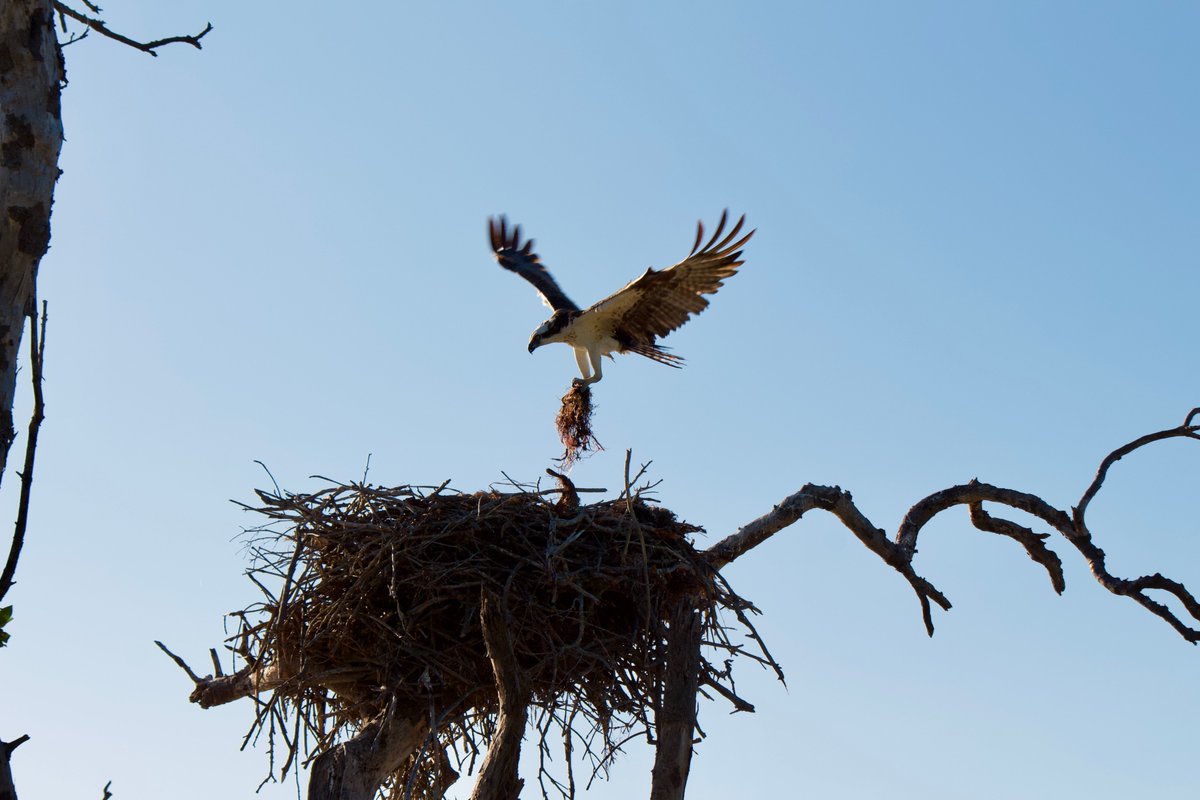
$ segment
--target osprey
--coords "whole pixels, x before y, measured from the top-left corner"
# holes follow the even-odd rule
[[[586,385],[602,380],[601,357],[615,353],[636,353],[666,365],[680,369],[684,358],[669,352],[655,339],[666,336],[709,305],[704,295],[713,293],[743,264],[741,249],[755,231],[738,238],[744,223],[744,214],[724,237],[728,211],[724,211],[713,236],[701,247],[704,236],[703,222],[698,222],[695,242],[689,255],[682,261],[658,272],[653,267],[618,291],[583,311],[567,297],[533,251],[533,239],[522,242],[519,225],[509,230],[505,217],[489,218],[490,244],[500,265],[530,281],[554,314],[531,335],[528,347],[530,353],[544,344],[562,342],[573,347],[582,378],[574,381]]]

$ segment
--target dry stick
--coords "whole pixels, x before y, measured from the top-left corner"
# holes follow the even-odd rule
[[[1187,415],[1183,424],[1179,427],[1145,435],[1115,450],[1106,457],[1098,468],[1096,476],[1073,511],[1073,519],[1082,528],[1087,507],[1100,489],[1107,475],[1108,469],[1120,459],[1138,449],[1153,442],[1169,438],[1183,437],[1200,439],[1200,426],[1193,424],[1200,413],[1200,407],[1191,410]]]
[[[705,674],[701,676],[701,683],[719,693],[734,706],[733,714],[740,711],[753,713],[755,709],[754,705],[745,700],[723,685],[709,675]]]
[[[159,640],[154,643],[183,670],[193,682],[195,687],[189,697],[189,701],[196,703],[203,708],[226,704],[245,697],[255,697],[258,693],[272,689],[284,681],[279,670],[274,668],[260,669],[257,664],[250,663],[233,674],[201,678],[196,674],[182,658],[172,652]]]
[[[155,640],[155,644],[167,655],[190,677],[193,682],[198,685],[202,683],[204,679],[200,678],[189,666],[183,659],[168,649],[161,641]]]
[[[224,675],[216,648],[210,648],[210,655],[214,669],[214,677],[221,677]]]
[[[646,602],[646,622],[648,626],[653,619],[649,588],[650,584],[647,549],[644,532],[634,510],[633,505],[634,498],[631,489],[630,473],[631,449],[627,449],[624,467],[624,496],[627,512],[633,521],[638,534],[641,548],[643,577],[647,590],[645,594]],[[631,533],[626,540],[624,551],[627,555]]]
[[[930,583],[916,574],[911,567],[911,556],[888,539],[884,531],[874,526],[854,505],[851,495],[838,487],[828,487],[806,484],[801,490],[785,499],[770,512],[753,521],[704,552],[715,569],[719,569],[799,519],[809,510],[820,509],[833,514],[865,545],[905,577],[918,595],[927,631],[932,634],[931,600],[944,609],[950,609],[949,600]]]
[[[563,511],[573,511],[577,509],[579,505],[579,499],[578,492],[574,484],[567,475],[547,468],[546,474],[558,480],[560,484],[560,489],[551,491],[561,494],[560,495],[556,510]]]
[[[36,315],[36,299],[31,299],[30,351],[34,406],[30,420],[19,494],[19,504],[10,551],[3,571],[0,575],[0,601],[14,585],[15,573],[21,552],[28,522],[31,490],[34,472],[36,445],[41,424],[44,418],[44,404],[42,387],[47,305],[43,300],[40,331]]]
[[[196,35],[174,36],[143,43],[124,36],[109,29],[104,21],[96,18],[89,17],[57,0],[53,3],[55,10],[61,15],[68,16],[100,34],[133,48],[157,57],[156,49],[169,44],[178,43],[188,44],[198,49],[202,47],[200,40],[214,29],[211,23],[206,24],[206,28]],[[84,0],[85,4],[97,14],[99,9]]]
[[[1041,564],[1046,568],[1056,593],[1062,594],[1065,589],[1065,582],[1061,559],[1044,544],[1049,535],[1036,533],[1031,529],[1008,520],[991,516],[983,508],[981,503],[969,503],[970,518],[973,525],[980,531],[991,532],[1006,536],[1022,543],[1031,559]]]

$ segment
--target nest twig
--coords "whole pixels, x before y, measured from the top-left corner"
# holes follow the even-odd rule
[[[736,695],[729,664],[742,655],[782,672],[758,640],[745,613],[754,607],[736,594],[688,539],[697,529],[637,494],[587,505],[548,499],[560,490],[459,493],[442,486],[384,488],[339,484],[313,494],[261,493],[258,511],[271,521],[250,531],[251,577],[264,598],[233,617],[240,623],[227,645],[257,678],[272,674],[270,693],[261,695],[247,741],[266,736],[273,774],[283,772],[347,739],[370,720],[397,714],[427,721],[429,733],[423,747],[393,774],[384,789],[388,797],[439,798],[462,770],[473,771],[496,733],[497,689],[479,618],[483,597],[497,597],[529,704],[529,719],[538,733],[542,795],[575,796],[574,764],[587,763],[595,777],[632,733],[651,735],[662,690],[668,608],[683,595],[693,599],[702,616],[703,640],[720,666],[703,661],[701,680],[740,709],[750,707]],[[718,612],[729,609],[746,633],[746,642],[734,643]],[[552,770],[548,755],[553,741],[560,740],[564,761]]]

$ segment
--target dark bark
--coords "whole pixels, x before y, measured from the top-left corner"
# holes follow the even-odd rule
[[[157,58],[157,49],[170,44],[188,44],[198,49],[202,49],[201,39],[212,31],[213,27],[210,22],[199,34],[173,36],[146,42],[135,40],[109,28],[105,22],[99,18],[87,16],[63,2],[56,0],[53,4],[54,9],[65,18],[69,17],[85,26],[84,32],[74,40],[82,39],[90,31],[95,31],[101,35],[148,54]],[[97,13],[102,10],[86,0],[82,0],[90,9]]]
[[[1048,537],[1012,520],[997,517],[984,510],[985,503],[1020,511],[1040,520],[1062,535],[1085,558],[1096,581],[1115,595],[1128,597],[1171,625],[1188,643],[1200,643],[1200,626],[1189,626],[1173,609],[1149,596],[1146,591],[1161,591],[1175,598],[1193,621],[1200,622],[1200,602],[1184,585],[1159,573],[1124,579],[1108,571],[1105,553],[1094,541],[1085,519],[1087,507],[1101,488],[1110,468],[1120,459],[1147,445],[1171,439],[1200,440],[1200,407],[1190,411],[1180,426],[1145,435],[1111,452],[1101,464],[1091,484],[1071,512],[1055,507],[1037,495],[974,481],[930,494],[910,507],[892,540],[861,513],[850,494],[840,488],[807,484],[766,513],[704,552],[714,568],[719,570],[815,508],[835,515],[861,542],[904,576],[917,592],[928,634],[933,635],[931,601],[948,610],[951,602],[928,581],[916,574],[913,565],[919,533],[934,516],[956,506],[966,506],[976,529],[1005,536],[1019,542],[1034,561],[1045,568],[1057,593],[1065,589],[1061,559],[1045,545]]]
[[[30,738],[26,734],[11,742],[0,742],[0,800],[17,800],[17,796],[10,763],[13,751]]]
[[[413,718],[393,717],[383,721],[375,721],[365,726],[357,735],[321,754],[313,763],[310,774],[307,800],[373,800],[384,780],[402,765],[422,743],[426,734],[427,725],[423,719],[417,716]]]
[[[8,0],[0,5],[0,219],[0,480],[6,469],[9,451],[15,438],[13,412],[18,356],[26,318],[35,315],[33,300],[38,268],[50,242],[50,216],[63,136],[60,114],[62,85],[66,77],[53,23],[53,4],[47,0]]]
[[[666,669],[661,707],[656,712],[655,724],[657,739],[655,762],[652,771],[651,800],[683,800],[689,772],[696,721],[696,706],[701,657],[701,618],[693,597],[680,597],[672,611],[666,645]]]
[[[30,331],[31,366],[34,400],[34,405],[28,428],[23,469],[20,473],[20,485],[17,516],[8,556],[0,575],[0,601],[4,598],[15,582],[16,569],[22,551],[29,518],[30,501],[34,471],[37,443],[41,424],[44,419],[44,404],[42,388],[42,368],[44,356],[45,330],[47,315],[43,309],[40,330],[35,319]]]
[[[472,796],[472,800],[517,800],[524,785],[518,774],[521,742],[526,724],[528,700],[522,689],[519,669],[508,631],[508,624],[501,601],[493,595],[485,594],[481,601],[480,615],[483,637],[492,666],[497,688],[499,708],[497,728],[482,765]]]

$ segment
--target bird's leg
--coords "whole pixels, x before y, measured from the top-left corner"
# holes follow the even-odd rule
[[[586,382],[591,383],[599,382],[602,377],[602,354],[597,351],[589,351],[589,355],[592,366],[594,370],[594,377],[588,379]]]
[[[573,382],[584,384],[590,383],[591,370],[588,362],[587,351],[581,348],[573,348],[577,362],[582,378],[576,378]]]

